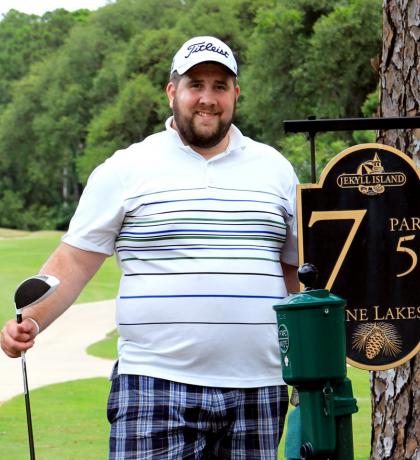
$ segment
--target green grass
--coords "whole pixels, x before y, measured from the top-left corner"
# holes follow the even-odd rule
[[[5,321],[14,316],[14,305],[13,298],[15,289],[22,280],[37,273],[46,260],[59,243],[62,233],[58,232],[21,232],[13,230],[0,229],[0,278],[1,282],[0,299],[0,325],[3,325]],[[116,296],[119,278],[119,270],[113,257],[107,259],[99,271],[82,292],[77,301],[78,303],[110,299]]]
[[[44,460],[72,460],[77,459],[98,460],[107,458],[108,426],[106,419],[106,404],[110,383],[106,378],[98,378],[53,385],[31,391],[31,401],[37,458]],[[28,453],[25,409],[23,395],[6,402],[0,409],[0,459],[27,460]],[[359,369],[349,368],[349,375],[353,384],[353,393],[358,400],[359,412],[353,415],[353,431],[355,451],[355,460],[368,460],[370,447],[370,405],[368,373]],[[284,460],[284,435],[279,451],[279,459]]]
[[[106,402],[110,384],[106,378],[84,380],[54,385],[31,391],[31,402],[37,458],[43,460],[73,460],[77,458],[88,460],[107,459],[108,424],[106,420]],[[22,280],[37,273],[46,260],[59,243],[62,233],[58,232],[25,232],[14,230],[0,229],[0,278],[1,282],[0,299],[0,329],[6,320],[14,317],[14,306],[13,297],[15,289]],[[29,456],[25,409],[23,396],[19,396],[7,402],[0,407],[0,459],[26,460]],[[79,297],[78,303],[110,299],[116,296],[120,273],[114,258],[108,258],[104,264]]]
[[[117,359],[117,343],[118,335],[116,329],[107,334],[106,338],[96,343],[89,346],[86,350],[88,354],[98,357],[113,360]]]
[[[31,401],[37,458],[41,460],[72,460],[76,459],[97,460],[107,459],[108,427],[106,416],[106,402],[110,384],[107,379],[97,378],[48,386],[31,391]],[[62,233],[56,232],[42,232],[30,233],[0,229],[0,249],[2,256],[0,263],[0,278],[2,286],[0,293],[0,324],[13,315],[13,294],[16,287],[23,279],[36,273],[59,242]],[[19,396],[7,402],[0,407],[0,459],[26,460],[29,456],[27,437],[25,408],[23,396]],[[353,432],[355,451],[355,460],[369,460],[371,423],[370,414],[369,372],[354,368],[348,368],[348,373],[353,385],[353,392],[358,401],[359,412],[353,415]],[[119,270],[113,258],[109,258],[80,296],[77,302],[86,302],[113,298],[116,294],[119,275]],[[90,346],[88,350],[90,354],[111,359],[116,358],[116,332],[112,331],[104,340]],[[279,459],[284,460],[284,435],[279,452]]]
[[[90,460],[99,460],[107,458],[109,425],[106,419],[106,402],[111,382],[104,378],[96,378],[53,385],[34,390],[30,393],[36,456],[39,460],[73,460],[77,459]],[[17,396],[0,407],[0,459],[21,460],[27,460],[29,456],[25,407],[23,396]]]
[[[354,396],[357,400],[358,412],[352,416],[354,449],[354,454],[355,460],[368,460],[369,458],[371,445],[371,403],[369,377],[369,371],[348,367],[348,376],[352,382],[353,392]]]

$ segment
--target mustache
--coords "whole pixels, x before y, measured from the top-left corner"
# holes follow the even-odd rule
[[[197,113],[202,112],[214,115],[218,115],[222,113],[222,112],[220,109],[210,108],[202,106],[198,107],[197,106],[194,110],[194,113]]]

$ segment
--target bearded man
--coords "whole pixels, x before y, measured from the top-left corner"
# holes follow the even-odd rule
[[[33,346],[35,336],[69,307],[106,258],[115,253],[122,273],[117,301],[118,359],[112,374],[112,386],[108,403],[108,418],[111,425],[109,455],[110,460],[137,459],[275,459],[288,405],[287,387],[282,379],[274,304],[298,287],[295,275],[297,261],[295,194],[297,179],[290,163],[275,149],[244,136],[232,122],[240,92],[237,64],[231,49],[218,38],[194,37],[181,46],[174,58],[166,91],[173,116],[167,120],[165,130],[115,153],[92,173],[68,230],[59,246],[40,271],[61,279],[61,285],[47,300],[25,310],[23,323],[10,320],[3,329],[2,348],[12,358]]]

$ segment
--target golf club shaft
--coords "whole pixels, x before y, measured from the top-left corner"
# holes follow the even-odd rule
[[[32,423],[31,411],[30,404],[28,383],[27,379],[26,360],[25,352],[21,352],[21,358],[23,378],[24,387],[24,391],[26,411],[27,423],[29,444],[30,454],[30,460],[35,460],[35,454],[33,434]]]
[[[34,305],[40,302],[50,295],[57,288],[60,283],[58,279],[50,275],[38,275],[25,279],[16,289],[14,297],[16,313],[16,319],[18,324],[23,322],[22,313],[23,309]],[[24,350],[21,354],[21,358],[23,378],[27,423],[30,454],[30,459],[35,460],[35,452],[33,434],[28,382],[27,378],[26,359]]]

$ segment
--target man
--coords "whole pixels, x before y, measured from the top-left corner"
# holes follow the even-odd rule
[[[166,130],[116,153],[94,171],[89,180],[67,233],[60,245],[41,270],[60,279],[62,284],[51,297],[26,311],[21,326],[10,320],[2,331],[2,349],[13,358],[33,346],[38,324],[41,331],[73,303],[83,287],[99,268],[106,257],[115,252],[122,271],[117,307],[117,323],[119,334],[119,358],[112,377],[112,388],[108,403],[108,418],[111,424],[110,459],[276,459],[288,401],[280,365],[275,315],[272,306],[290,290],[298,290],[295,279],[296,251],[295,189],[297,179],[290,164],[274,149],[246,138],[231,124],[240,90],[237,81],[237,65],[231,49],[214,37],[195,37],[185,43],[174,57],[167,93],[173,116],[166,123]]]

